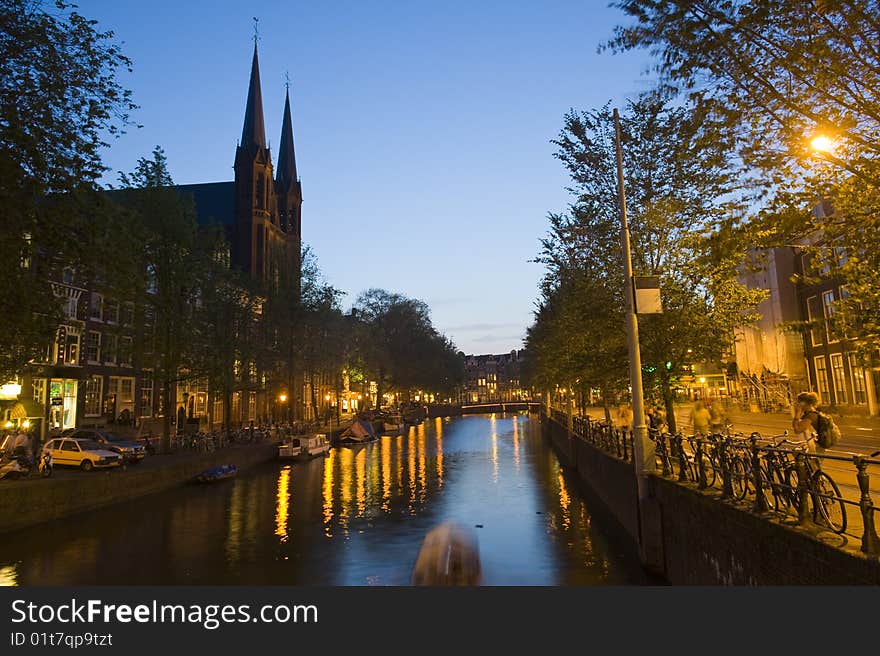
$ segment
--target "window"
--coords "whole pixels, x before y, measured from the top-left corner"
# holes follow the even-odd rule
[[[105,300],[103,310],[104,320],[109,323],[119,323],[120,307],[118,301],[112,300]]]
[[[101,411],[101,406],[103,379],[101,376],[92,376],[85,381],[85,395],[84,412],[86,416],[99,416]]]
[[[41,406],[45,404],[46,400],[45,393],[46,395],[46,379],[39,378],[35,378],[32,380],[33,392],[33,400]]]
[[[70,452],[79,452],[80,450],[79,445],[75,441],[71,440],[64,440],[61,444],[61,449],[59,450]]]
[[[86,343],[86,357],[89,362],[96,363],[100,362],[101,350],[101,333],[96,331],[89,331]]]
[[[814,358],[814,363],[816,375],[816,383],[820,398],[820,402],[828,402],[829,398],[829,388],[826,361],[824,356],[818,356]]]
[[[80,328],[76,326],[65,325],[61,327],[57,340],[57,360],[65,364],[74,366],[79,364],[80,332]]]
[[[131,366],[132,362],[133,340],[131,336],[123,336],[120,341],[120,345],[118,355],[118,363],[123,366]]]
[[[111,334],[106,334],[104,337],[104,354],[106,363],[111,364],[117,364],[118,346],[119,340],[117,335]]]
[[[133,303],[126,303],[122,306],[121,315],[121,323],[126,326],[131,326],[134,322],[134,307]]]
[[[65,298],[64,303],[64,313],[67,318],[72,319],[77,319],[78,305],[78,296],[70,295]]]
[[[859,366],[856,356],[853,354],[849,354],[849,363],[852,380],[854,403],[861,405],[867,404],[866,373],[864,369]]]
[[[812,296],[807,299],[807,310],[808,320],[810,323],[810,341],[812,346],[817,346],[822,343],[821,332],[815,322],[817,321],[820,315],[820,311],[818,303],[818,297]]]
[[[100,321],[103,320],[103,299],[101,295],[92,291],[90,299],[90,312],[89,316],[94,320]]]
[[[846,380],[843,356],[841,353],[830,354],[831,371],[835,394],[836,403],[841,404],[847,404],[847,399]]]
[[[256,421],[256,392],[248,392],[248,421]]]
[[[62,282],[69,285],[73,284],[74,278],[74,272],[73,268],[69,267],[65,267],[62,271]]]
[[[825,327],[829,342],[838,341],[834,324],[833,317],[835,310],[834,302],[835,302],[834,290],[829,290],[822,293],[822,301],[825,319]]]
[[[152,378],[146,377],[141,378],[140,399],[140,416],[152,416],[153,406],[153,382]]]

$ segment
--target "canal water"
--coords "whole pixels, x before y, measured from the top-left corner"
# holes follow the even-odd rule
[[[540,434],[540,420],[523,415],[483,415],[429,420],[403,435],[387,436],[365,447],[332,449],[328,457],[295,464],[270,463],[240,474],[237,479],[210,486],[188,486],[0,537],[0,585],[149,584],[232,584],[407,585],[424,534],[443,521],[454,521],[472,529],[478,538],[485,585],[587,585],[643,583],[643,575],[638,563],[615,547]]]

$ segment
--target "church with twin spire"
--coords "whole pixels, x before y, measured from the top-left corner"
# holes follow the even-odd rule
[[[278,284],[283,278],[293,281],[297,291],[299,286],[301,247],[301,221],[302,187],[297,172],[289,91],[286,90],[277,163],[274,163],[266,136],[257,45],[255,42],[241,138],[234,154],[234,181],[184,185],[178,187],[181,193],[192,195],[200,224],[218,223],[225,227],[230,242],[232,264],[261,282]]]

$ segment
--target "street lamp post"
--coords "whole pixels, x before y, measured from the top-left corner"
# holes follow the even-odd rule
[[[645,498],[648,494],[645,476],[655,470],[655,456],[653,443],[648,436],[648,431],[645,421],[644,400],[637,317],[635,304],[632,259],[625,195],[620,123],[618,110],[614,108],[613,113],[615,128],[618,189],[620,217],[620,236],[625,288],[624,295],[626,300],[625,319],[630,365],[630,381],[632,392],[633,426],[633,457],[640,498]]]

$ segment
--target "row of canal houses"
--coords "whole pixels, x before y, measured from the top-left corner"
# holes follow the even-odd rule
[[[847,294],[846,287],[830,267],[818,270],[811,260],[811,245],[821,245],[822,235],[814,234],[785,246],[753,252],[748,273],[744,273],[744,281],[751,287],[767,290],[767,297],[758,308],[762,318],[755,324],[737,330],[735,345],[735,370],[730,378],[740,396],[761,409],[788,409],[792,397],[801,391],[813,391],[818,393],[821,405],[843,415],[880,415],[880,371],[863,363],[855,353],[852,344],[834,323],[835,304]],[[822,202],[813,210],[820,219],[834,211],[829,202]],[[836,258],[846,258],[845,250],[834,248]]]
[[[223,400],[204,380],[190,379],[177,385],[175,408],[164,408],[159,388],[149,363],[155,359],[150,316],[135,326],[135,307],[123,299],[105,298],[77,277],[75,268],[63,268],[52,276],[52,288],[64,311],[65,319],[43,357],[29,365],[17,379],[0,386],[0,417],[6,429],[40,425],[40,434],[73,427],[110,425],[159,425],[156,419],[171,410],[176,423],[185,418],[191,424],[222,423]],[[258,56],[255,43],[242,133],[234,157],[234,180],[178,186],[178,191],[193,198],[199,223],[224,225],[231,248],[231,264],[262,280],[278,269],[300,272],[302,186],[297,174],[289,94],[286,94],[277,167],[266,141]],[[249,388],[234,392],[232,399],[232,422],[244,425],[277,419],[281,413],[277,391],[268,386],[265,372],[254,371]],[[296,390],[288,402],[308,413],[311,389]],[[271,262],[277,257],[289,258],[287,263]]]

